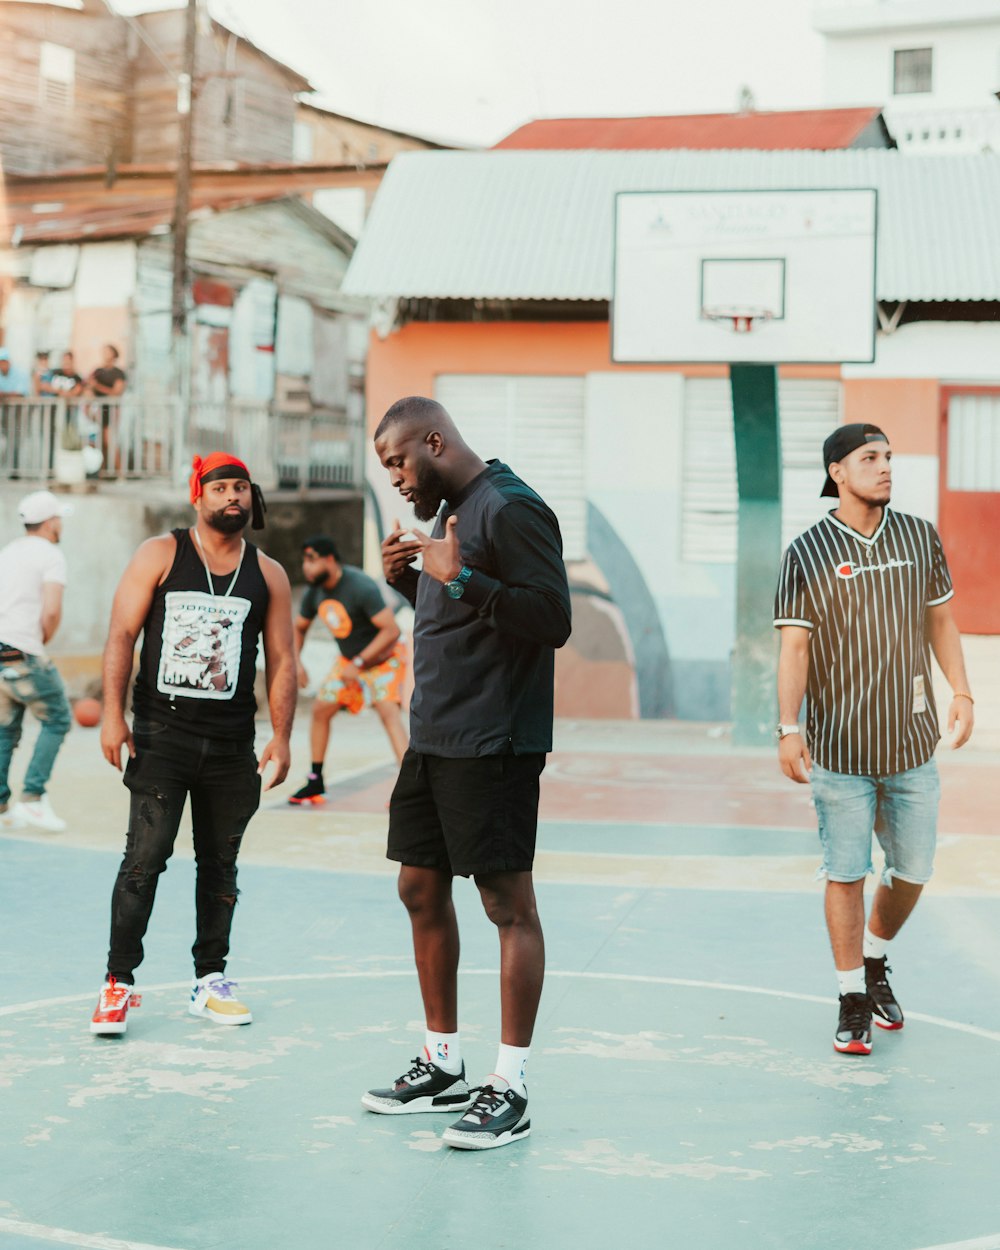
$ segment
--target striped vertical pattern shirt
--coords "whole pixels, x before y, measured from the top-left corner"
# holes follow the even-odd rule
[[[932,688],[929,648],[924,631],[925,609],[951,599],[954,592],[940,539],[933,526],[923,519],[885,509],[878,529],[866,538],[830,514],[793,541],[783,557],[775,603],[775,626],[801,626],[811,630],[806,735],[813,759],[825,769],[839,773],[880,777],[915,768],[930,759],[940,736]]]

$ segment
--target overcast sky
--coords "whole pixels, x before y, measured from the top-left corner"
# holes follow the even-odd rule
[[[215,0],[209,0],[213,16],[307,76],[333,110],[444,141],[489,145],[523,122],[537,116],[650,114],[729,111],[736,108],[740,86],[749,85],[760,109],[822,106],[822,41],[809,26],[810,0],[494,0]],[[149,0],[111,0],[125,13],[166,6]]]

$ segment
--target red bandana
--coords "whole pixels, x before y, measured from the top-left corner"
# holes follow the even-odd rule
[[[251,476],[246,465],[236,457],[225,452],[215,451],[203,458],[196,455],[193,459],[190,481],[190,497],[192,504],[202,495],[202,485],[207,476],[222,468],[231,468],[233,472],[225,474],[217,474],[218,477],[244,478],[250,482]]]

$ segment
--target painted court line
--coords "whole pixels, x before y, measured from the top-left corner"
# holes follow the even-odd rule
[[[838,1001],[831,997],[756,986],[639,974],[562,970],[547,970],[545,974],[548,979],[573,979],[656,985],[757,995],[828,1006]],[[276,982],[413,978],[416,972],[409,969],[376,970],[286,974],[258,977],[240,977],[240,985],[268,984]],[[1000,1032],[985,1029],[978,1026],[913,1011],[907,1013],[907,1018],[995,1042],[1000,1042]],[[0,1007],[0,1017],[46,1008],[94,1001],[93,992],[40,1000]],[[188,981],[136,986],[139,991],[145,994],[191,989]],[[460,969],[460,975],[499,977],[499,968]]]
[[[922,1248],[922,1250],[1000,1250],[1000,1233],[965,1241],[942,1244]]]
[[[92,1250],[178,1250],[175,1248],[99,1235],[93,1235],[0,1217],[0,1235],[7,1233],[46,1241],[57,1244],[88,1248]]]

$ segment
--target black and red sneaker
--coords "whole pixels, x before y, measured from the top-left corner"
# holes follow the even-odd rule
[[[322,805],[325,801],[325,787],[321,774],[309,772],[305,785],[288,798],[288,802],[293,805]]]
[[[838,1025],[834,1040],[834,1047],[839,1053],[865,1055],[871,1054],[872,1044],[872,1003],[867,994],[850,993],[840,996],[840,1005]]]
[[[873,1007],[873,1017],[876,1025],[885,1030],[897,1030],[902,1028],[904,1024],[903,1012],[893,993],[887,979],[887,973],[892,971],[884,956],[878,959],[866,957],[864,961],[866,988]]]

